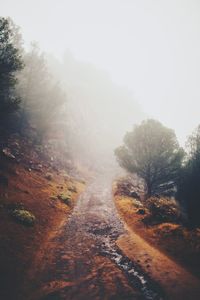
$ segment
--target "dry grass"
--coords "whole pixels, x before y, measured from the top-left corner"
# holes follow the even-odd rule
[[[186,267],[196,275],[200,276],[200,229],[190,230],[183,225],[179,206],[176,201],[168,198],[152,198],[146,203],[141,203],[136,199],[116,193],[117,184],[114,184],[113,189],[116,196],[114,196],[116,206],[120,215],[127,225],[149,242],[151,244],[155,246],[168,255]],[[142,207],[145,211],[145,215],[138,214],[138,210]]]

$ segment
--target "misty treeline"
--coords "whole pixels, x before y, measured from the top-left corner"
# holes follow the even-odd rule
[[[25,50],[19,27],[15,25],[10,18],[0,18],[0,137],[2,145],[13,134],[28,138],[34,145],[45,145],[45,147],[57,147],[59,157],[63,152],[65,158],[73,157],[85,159],[88,164],[103,166],[106,158],[106,163],[112,161],[113,151],[120,143],[124,132],[134,123],[138,122],[144,117],[140,109],[129,92],[120,87],[116,86],[105,72],[96,69],[90,64],[77,62],[70,53],[66,52],[62,61],[41,52],[37,44],[33,43],[29,50]],[[174,131],[167,128],[155,120],[148,120],[135,127],[133,131],[126,134],[123,146],[117,148],[115,152],[120,165],[130,172],[135,173],[144,180],[147,198],[153,195],[175,195],[183,207],[187,211],[190,222],[193,226],[200,226],[200,127],[189,137],[186,150],[182,149],[179,145]]]
[[[47,132],[53,133],[61,128],[60,120],[67,119],[66,107],[67,103],[65,94],[57,82],[53,78],[49,72],[45,58],[35,43],[31,44],[31,49],[27,52],[23,47],[23,42],[19,27],[16,26],[10,18],[0,18],[0,116],[0,128],[1,140],[4,140],[14,133],[17,133],[24,136],[28,135],[35,144],[41,144]]]
[[[200,124],[197,128],[189,137],[187,142],[187,146],[185,150],[180,147],[174,131],[164,126],[159,122],[153,119],[149,119],[134,127],[132,131],[127,133],[124,138],[124,144],[116,149],[115,152],[117,159],[120,165],[131,173],[136,173],[139,177],[143,179],[144,183],[146,199],[154,196],[158,197],[163,196],[175,196],[188,216],[189,225],[193,227],[200,226]]]
[[[37,44],[33,43],[28,51],[23,45],[23,39],[20,33],[20,28],[14,24],[10,18],[0,18],[0,94],[0,109],[1,113],[0,132],[2,139],[13,133],[27,136],[36,144],[44,144],[52,140],[53,145],[58,145],[58,150],[65,149],[68,156],[72,155],[81,159],[94,166],[94,162],[102,165],[101,161],[107,158],[107,164],[113,159],[113,150],[120,142],[124,132],[134,121],[141,120],[142,113],[130,92],[112,82],[108,74],[88,63],[83,63],[76,60],[69,51],[66,51],[62,59],[58,59],[48,53],[42,53]]]

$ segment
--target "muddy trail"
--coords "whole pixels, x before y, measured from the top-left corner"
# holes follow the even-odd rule
[[[48,243],[42,262],[46,262],[38,265],[36,274],[32,280],[34,282],[24,298],[34,300],[57,300],[61,299],[74,300],[97,300],[110,299],[114,300],[143,299],[164,299],[162,292],[158,286],[146,275],[142,271],[137,265],[126,257],[115,244],[116,239],[125,232],[123,224],[119,218],[112,197],[111,189],[112,183],[110,179],[104,176],[99,176],[96,180],[91,183],[86,190],[80,197],[76,206],[70,218],[60,229]]]

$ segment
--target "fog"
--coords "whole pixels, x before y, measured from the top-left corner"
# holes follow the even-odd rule
[[[131,128],[134,123],[139,121],[143,118],[152,117],[159,120],[176,131],[179,141],[183,144],[187,136],[199,123],[199,104],[200,90],[199,86],[200,74],[200,17],[200,3],[196,0],[171,0],[167,1],[147,0],[104,0],[100,1],[94,0],[59,0],[27,1],[1,0],[1,15],[10,17],[21,27],[26,49],[32,40],[37,40],[42,50],[49,53],[51,67],[67,94],[71,111],[75,118],[76,126],[83,128],[88,139],[95,141],[96,146],[101,152],[104,146],[102,136],[106,137],[104,141],[110,140],[112,145],[117,144],[125,132]]]
[[[80,157],[80,148],[82,156],[86,156],[90,159],[98,157],[100,159],[106,155],[111,159],[113,155],[113,150],[120,144],[127,129],[132,129],[133,125],[139,122],[144,118],[144,114],[141,110],[138,104],[134,99],[132,92],[125,88],[119,86],[111,80],[109,74],[89,63],[84,63],[76,60],[70,52],[66,51],[64,55],[63,60],[59,61],[49,55],[48,62],[52,73],[59,81],[67,96],[68,118],[73,127],[71,138],[67,131],[67,138],[70,138],[77,147],[74,146],[73,153],[79,152]]]

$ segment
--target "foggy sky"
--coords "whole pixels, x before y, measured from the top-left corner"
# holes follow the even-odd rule
[[[200,122],[199,104],[200,94],[200,1],[196,0],[100,0],[11,0],[0,0],[1,10],[1,16],[10,16],[21,28],[26,45],[33,40],[38,41],[42,49],[61,58],[66,49],[70,50],[76,58],[85,62],[90,62],[107,71],[115,82],[126,87],[133,92],[135,100],[140,104],[148,116],[156,118],[168,126],[175,129],[180,141],[184,142],[185,138]]]

